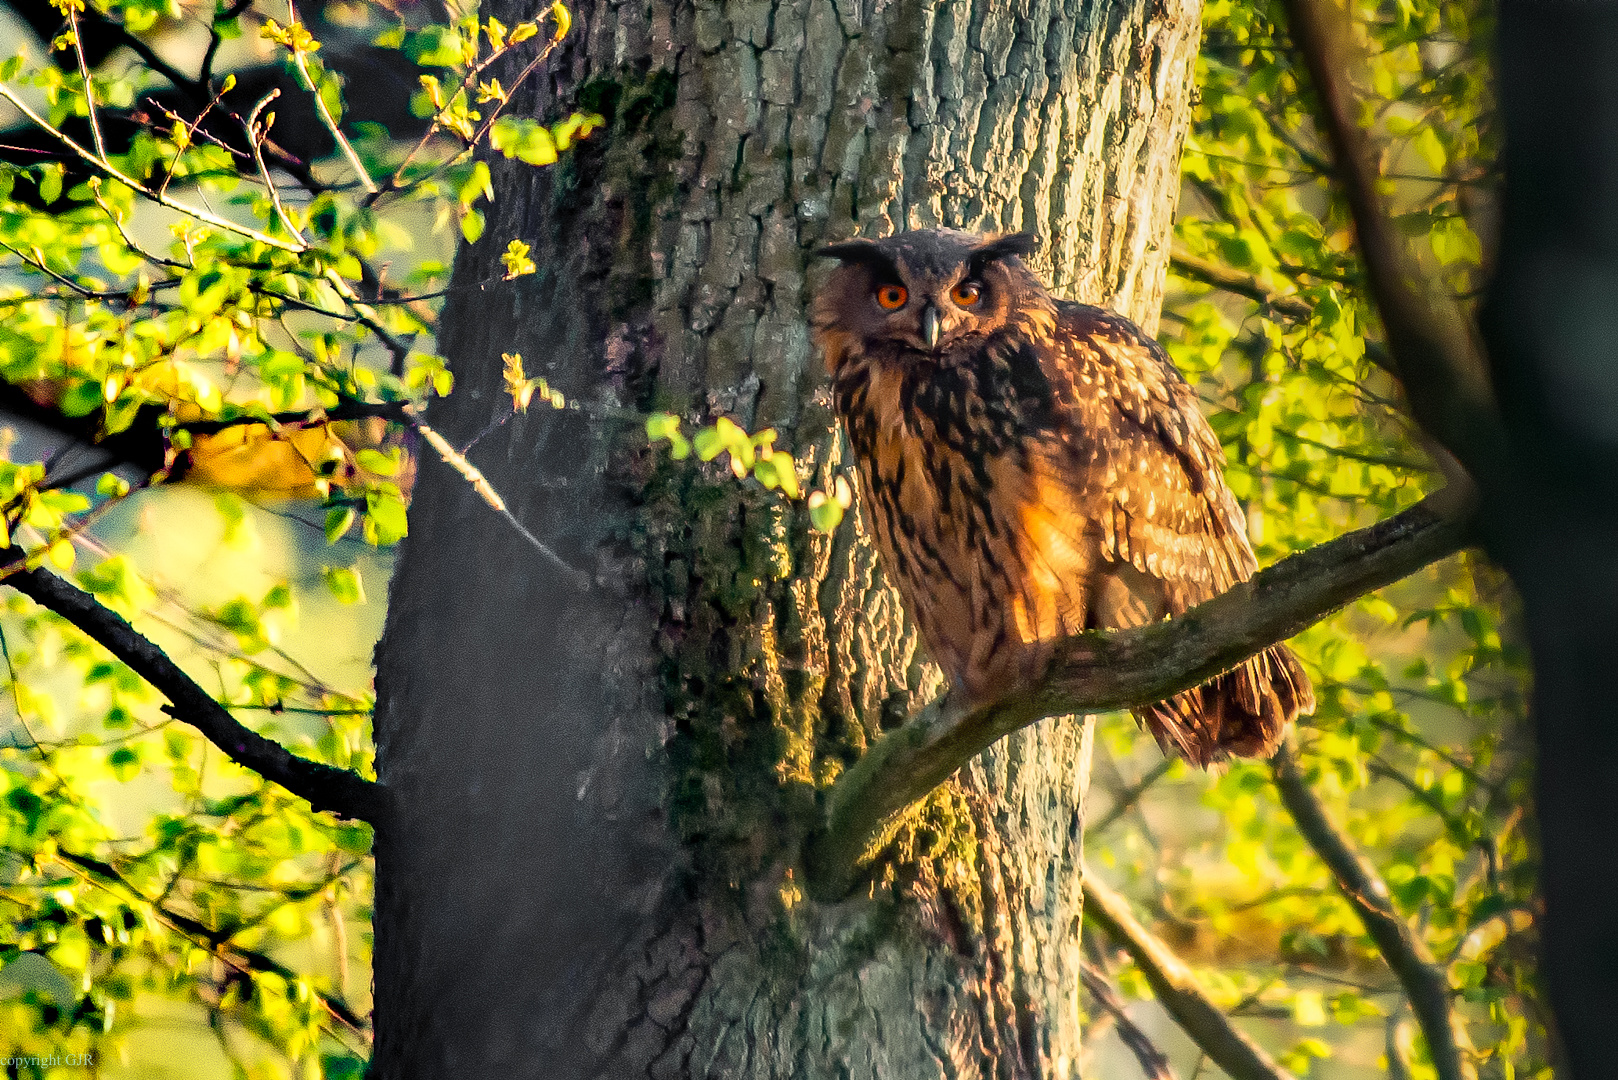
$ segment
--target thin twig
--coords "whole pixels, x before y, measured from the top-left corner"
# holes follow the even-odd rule
[[[270,175],[263,156],[262,147],[268,132],[268,126],[260,127],[259,118],[266,105],[280,96],[279,87],[271,90],[253,106],[243,125],[258,170],[264,182],[275,213],[288,233],[300,243],[307,245],[307,241],[291,218],[282,201],[278,187]]]
[[[462,476],[485,503],[495,510],[533,547],[564,574],[573,585],[581,591],[589,590],[590,584],[589,574],[573,567],[535,536],[506,506],[502,498],[483,474],[442,436],[424,423],[414,422],[412,426],[438,453],[442,460]]]
[[[210,40],[199,67],[197,84],[206,89],[211,85],[214,60],[223,40],[218,28],[219,23],[235,19],[252,6],[255,0],[238,0],[223,12],[218,12],[210,24]]]
[[[302,976],[264,954],[228,942],[228,938],[197,920],[168,908],[147,897],[110,864],[98,859],[58,847],[56,854],[63,862],[102,888],[114,885],[127,891],[126,899],[151,908],[159,920],[245,975],[249,970],[279,975],[290,984],[306,981]],[[311,987],[312,991],[325,1009],[336,1019],[363,1037],[366,1033],[366,1023],[345,1002]]]
[[[202,222],[278,249],[297,254],[306,250],[306,245],[300,245],[276,238],[253,228],[237,224],[210,211],[178,201],[164,193],[154,191],[120,171],[106,159],[83,147],[43,117],[4,83],[0,83],[0,94],[39,128],[59,141],[80,159],[152,201]]]
[[[165,257],[149,253],[136,243],[124,227],[122,218],[105,199],[101,192],[101,177],[92,177],[89,182],[95,202],[107,215],[114,225],[126,247],[135,252],[152,265],[184,270],[193,269],[190,265]]]
[[[1272,759],[1273,777],[1283,804],[1291,814],[1300,833],[1327,866],[1345,898],[1353,908],[1384,959],[1402,985],[1429,1046],[1431,1057],[1440,1080],[1475,1080],[1476,1071],[1468,1055],[1463,1053],[1464,1031],[1453,1009],[1446,971],[1436,963],[1423,941],[1415,934],[1393,906],[1387,886],[1367,861],[1358,854],[1348,836],[1333,824],[1304,777],[1297,760],[1295,748],[1289,736]]]
[[[304,52],[297,44],[297,39],[293,36],[289,49],[305,89],[312,93],[318,113],[324,125],[340,147],[368,195],[376,194],[377,188],[352,145],[343,134],[327,106],[319,87],[315,84],[309,72]],[[300,25],[293,0],[286,0],[291,28]]]
[[[1168,1057],[1128,1015],[1123,1004],[1103,973],[1090,964],[1081,962],[1081,981],[1096,1003],[1113,1018],[1121,1041],[1135,1056],[1148,1080],[1176,1080],[1176,1075],[1170,1065]],[[1092,1038],[1093,1034],[1087,1030],[1086,1038]]]
[[[1197,255],[1178,245],[1172,251],[1170,263],[1171,269],[1181,276],[1252,300],[1279,313],[1298,320],[1308,321],[1313,313],[1313,306],[1303,296],[1279,292],[1261,281],[1256,275],[1245,273]]]
[[[222,94],[215,93],[193,120],[185,123],[186,133],[186,145],[190,145],[207,116],[218,103]],[[186,146],[177,146],[173,164],[165,172],[163,180],[158,190],[160,195],[166,193],[169,184],[173,178]],[[165,112],[178,122],[180,117],[166,109]],[[223,146],[218,140],[213,140],[217,144]],[[104,150],[101,155],[105,157]]]
[[[433,120],[426,131],[380,190],[371,192],[361,203],[361,207],[369,207],[383,194],[399,190],[408,167],[431,139],[434,133],[442,129],[439,120],[461,94],[470,94],[478,76],[512,47],[509,43],[472,68]],[[514,93],[551,53],[561,40],[553,37],[520,73],[505,97],[495,105],[490,114],[468,143],[469,148],[477,145],[490,130],[499,114]],[[431,176],[445,166],[440,165],[426,175]]]
[[[1121,792],[1106,813],[1095,824],[1086,824],[1086,832],[1092,834],[1099,833],[1121,818],[1144,796],[1146,792],[1172,768],[1176,760],[1172,758],[1166,758],[1159,762],[1138,781]]]
[[[74,0],[69,0],[60,7],[67,17],[72,44],[81,76],[86,103],[87,118],[96,152],[103,160],[108,155],[98,117],[91,76],[82,46]]]

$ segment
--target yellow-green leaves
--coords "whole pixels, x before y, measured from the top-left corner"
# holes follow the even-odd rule
[[[555,141],[548,127],[534,120],[503,116],[495,122],[490,134],[491,146],[509,158],[516,158],[530,165],[541,166],[552,164],[557,160],[557,149]]]
[[[825,490],[817,490],[810,493],[807,502],[813,525],[821,531],[828,533],[835,531],[852,502],[853,495],[851,487],[845,477],[837,476],[829,492]]]
[[[653,444],[666,440],[670,443],[671,455],[675,460],[684,460],[691,453],[691,444],[680,431],[681,421],[677,416],[663,412],[657,412],[648,416],[645,425],[646,434],[649,442]]]
[[[501,262],[505,269],[503,280],[509,280],[537,272],[537,266],[529,256],[530,248],[528,244],[518,239],[512,239],[501,256]]]
[[[366,600],[362,577],[356,568],[325,566],[322,569],[322,578],[331,594],[341,603],[346,605],[363,604]]]
[[[525,374],[521,354],[502,354],[503,368],[503,382],[507,393],[511,395],[514,412],[525,412],[532,399],[536,394],[554,409],[563,409],[566,405],[566,400],[560,392],[552,389],[543,377],[528,378]]]
[[[559,151],[566,151],[576,140],[584,138],[604,121],[594,114],[573,114],[564,121],[548,126],[534,120],[503,116],[496,120],[490,132],[491,146],[510,158],[515,158],[531,165],[540,166],[552,164],[557,160]]]
[[[571,27],[571,14],[568,8],[558,0],[547,11],[556,28],[553,40],[559,41],[566,36]]]
[[[797,466],[790,454],[773,448],[777,433],[769,428],[750,436],[729,418],[720,417],[713,424],[699,429],[689,441],[681,432],[681,420],[671,414],[659,412],[647,418],[645,426],[648,441],[654,444],[667,440],[674,460],[683,460],[694,451],[701,461],[713,461],[723,454],[733,475],[740,479],[752,477],[771,490],[778,490],[791,499],[803,497],[797,476]]]
[[[262,37],[296,53],[311,54],[321,47],[320,42],[314,39],[305,26],[300,21],[284,27],[272,18],[267,18],[260,32]]]

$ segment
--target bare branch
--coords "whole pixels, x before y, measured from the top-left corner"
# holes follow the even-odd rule
[[[1292,1080],[1292,1074],[1272,1059],[1237,1027],[1199,988],[1191,971],[1172,951],[1134,918],[1126,899],[1105,886],[1086,870],[1083,875],[1084,916],[1099,926],[1114,942],[1126,950],[1145,976],[1159,1002],[1183,1030],[1209,1058],[1235,1080]]]
[[[224,40],[218,24],[236,19],[253,5],[254,0],[235,0],[227,10],[217,12],[210,24],[210,40],[199,67],[199,73],[195,83],[205,91],[210,87],[212,81],[213,67],[218,51]]]
[[[66,16],[73,47],[84,90],[88,123],[91,130],[93,143],[97,154],[104,160],[107,155],[106,147],[97,113],[96,103],[90,70],[85,56],[75,7],[71,2],[62,7]]]
[[[1350,838],[1332,823],[1301,773],[1290,737],[1272,758],[1273,775],[1280,796],[1303,837],[1331,871],[1340,889],[1403,987],[1426,1040],[1440,1080],[1476,1080],[1476,1070],[1462,1050],[1459,1022],[1453,1013],[1446,971],[1436,962],[1425,945],[1393,907],[1387,887],[1375,870],[1354,849]]]
[[[1167,1055],[1151,1041],[1150,1037],[1128,1016],[1121,1001],[1103,973],[1088,962],[1081,965],[1081,981],[1097,1004],[1112,1017],[1117,1027],[1120,1040],[1135,1055],[1144,1075],[1150,1080],[1177,1080]],[[1092,1037],[1091,1031],[1086,1031],[1086,1038]]]
[[[263,146],[268,133],[268,124],[260,126],[259,117],[268,104],[280,95],[280,88],[273,88],[253,106],[243,124],[244,130],[258,171],[262,179],[276,215],[290,236],[299,243],[307,244],[307,240],[294,223],[285,207],[278,187],[269,172],[263,154]]]
[[[590,587],[590,578],[587,573],[572,566],[538,538],[509,510],[501,496],[480,470],[436,431],[424,423],[412,420],[411,425],[433,448],[444,462],[462,476],[480,498],[507,521],[524,539],[564,575],[577,590],[586,592]]]
[[[1454,299],[1431,283],[1400,236],[1379,187],[1380,178],[1367,134],[1357,123],[1360,103],[1346,76],[1358,60],[1351,45],[1346,13],[1332,0],[1285,0],[1292,37],[1305,58],[1318,100],[1319,121],[1329,140],[1337,167],[1335,173],[1349,203],[1373,295],[1381,316],[1393,364],[1404,385],[1415,419],[1474,474],[1498,475],[1507,450],[1486,361],[1471,324]]]
[[[1165,758],[1150,769],[1139,781],[1120,792],[1113,804],[1096,823],[1086,825],[1086,835],[1099,833],[1124,816],[1174,764],[1174,758]]]
[[[1471,513],[1470,494],[1446,489],[1394,517],[1290,557],[1176,619],[1133,630],[1076,634],[1055,644],[1051,661],[1042,676],[992,703],[970,707],[951,694],[931,704],[881,740],[833,784],[826,796],[822,832],[810,839],[806,859],[807,878],[816,896],[841,896],[852,888],[859,863],[886,820],[922,797],[997,739],[1046,717],[1143,706],[1198,685],[1268,647],[1294,635],[1355,598],[1393,582],[1459,549],[1466,541]]]
[[[178,667],[158,646],[134,630],[123,618],[100,603],[94,596],[43,569],[21,569],[5,578],[5,583],[80,628],[170,700],[163,711],[197,729],[232,760],[308,801],[313,809],[378,824],[383,816],[385,800],[380,786],[346,770],[303,758],[244,726]],[[7,562],[23,565],[24,553],[14,548],[0,555]]]

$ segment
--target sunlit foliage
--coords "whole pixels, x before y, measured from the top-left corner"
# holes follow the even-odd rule
[[[1334,189],[1301,64],[1289,47],[1280,5],[1216,1],[1207,5],[1194,122],[1183,159],[1184,187],[1162,337],[1182,369],[1195,378],[1230,457],[1229,473],[1263,563],[1396,512],[1445,482],[1390,379],[1346,207]],[[1533,965],[1537,918],[1525,707],[1528,661],[1511,628],[1514,606],[1502,576],[1468,552],[1354,605],[1295,641],[1315,677],[1321,706],[1296,737],[1316,794],[1387,884],[1395,902],[1449,976],[1481,1076],[1536,1076],[1548,1069],[1544,1008]],[[1158,929],[1199,965],[1206,985],[1235,1015],[1267,1019],[1253,1027],[1300,1074],[1322,1059],[1408,1076],[1434,1075],[1399,984],[1279,802],[1266,764],[1244,761],[1213,777],[1161,765],[1124,718],[1107,723],[1094,783],[1120,806],[1110,814],[1103,794],[1086,841],[1091,863],[1159,918]],[[1427,269],[1468,301],[1481,286],[1495,194],[1495,138],[1486,46],[1493,27],[1486,3],[1358,3],[1353,7],[1369,63],[1355,74],[1401,225]],[[1144,987],[1127,967],[1116,972],[1130,990]]]
[[[225,702],[301,755],[370,774],[369,695],[307,672],[281,644],[301,609],[381,599],[356,550],[400,539],[413,470],[440,457],[475,487],[485,482],[459,449],[419,422],[418,406],[453,387],[432,340],[454,242],[496,244],[506,282],[539,271],[521,237],[486,235],[491,174],[468,151],[476,143],[538,168],[558,163],[599,121],[582,114],[549,125],[503,112],[571,20],[559,3],[515,28],[453,12],[439,22],[354,3],[332,4],[323,26],[353,26],[420,67],[414,136],[343,126],[346,92],[299,13],[241,3],[216,8],[188,75],[153,55],[86,68],[80,23],[104,16],[138,42],[190,19],[176,4],[60,0],[61,34],[0,71],[17,126],[72,140],[76,149],[0,165],[0,378],[12,398],[69,420],[51,439],[23,439],[0,468],[0,541],[7,561],[49,565],[77,580],[172,651]],[[165,1021],[205,1030],[240,1076],[357,1076],[368,1051],[369,829],[329,819],[229,761],[159,709],[156,696],[71,626],[15,597],[0,616],[5,684],[0,813],[0,1049],[24,1075],[78,1075],[83,1067],[45,1062],[88,1053],[113,1070]],[[1374,310],[1276,6],[1210,2],[1163,341],[1203,394],[1264,563],[1398,511],[1443,483],[1385,371]],[[1351,607],[1295,642],[1316,678],[1321,707],[1297,736],[1315,790],[1449,975],[1481,1076],[1539,1076],[1549,1059],[1532,957],[1538,917],[1523,719],[1527,669],[1501,577],[1467,553]],[[1245,761],[1209,777],[1169,763],[1123,717],[1104,720],[1087,849],[1093,870],[1118,884],[1198,970],[1206,989],[1298,1073],[1434,1075],[1397,981],[1277,799],[1267,765]],[[1371,59],[1358,74],[1402,224],[1434,276],[1468,299],[1482,285],[1495,185],[1485,6],[1404,0],[1355,6]],[[291,561],[308,568],[240,594],[200,596],[169,585],[132,553],[103,546],[135,534],[126,500],[179,478],[227,488],[208,516],[223,548],[252,549],[253,498],[296,496],[313,541]],[[818,526],[836,529],[850,491],[802,492],[787,456],[726,420],[685,437],[675,416],[647,418],[647,437],[808,501]],[[332,152],[310,168],[278,150],[275,97],[227,105],[236,78],[213,69],[254,49],[315,95]],[[574,407],[512,354],[504,359],[512,410]],[[1091,958],[1128,993],[1144,997],[1144,980],[1088,930]],[[72,432],[124,447],[125,465],[52,451]],[[151,96],[183,81],[202,97],[186,113]]]
[[[360,9],[357,18],[381,47],[400,51],[420,68],[419,136],[406,143],[344,126],[345,92],[297,10],[224,5],[200,25],[208,44],[187,73],[149,49],[140,63],[103,62],[88,79],[83,27],[168,44],[198,22],[176,5],[60,0],[61,33],[0,65],[8,117],[52,152],[0,165],[0,371],[10,412],[61,417],[46,436],[25,433],[0,467],[0,558],[65,572],[180,658],[224,702],[300,755],[370,775],[369,691],[332,685],[280,645],[302,608],[365,603],[359,541],[386,547],[404,536],[413,447],[423,439],[458,469],[469,464],[416,417],[428,397],[450,393],[451,379],[432,342],[454,242],[502,244],[507,281],[536,271],[519,238],[484,237],[490,173],[470,152],[479,143],[538,167],[554,163],[600,122],[579,114],[549,127],[502,111],[570,26],[560,3],[513,28],[450,11],[447,22]],[[357,1076],[368,1054],[370,827],[329,818],[232,762],[171,716],[134,674],[63,620],[13,596],[0,619],[6,721],[0,780],[0,1050],[19,1076],[83,1074],[86,1053],[103,1069],[147,1069],[163,1023],[211,1034],[221,1058],[243,1076]],[[145,525],[119,505],[134,497],[167,528],[213,535],[219,548],[263,553],[248,500],[289,497],[312,538],[291,560],[314,567],[243,595],[165,583],[161,559],[105,549],[103,539],[140,546]],[[275,92],[241,105],[236,74],[213,74],[225,56],[245,70],[281,69],[289,86],[308,89],[335,153],[311,168],[279,145]],[[179,479],[236,490],[178,520],[141,492]],[[184,113],[162,95],[183,84],[207,99]],[[114,450],[111,457],[83,449],[94,438]]]

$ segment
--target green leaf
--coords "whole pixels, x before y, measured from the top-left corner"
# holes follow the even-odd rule
[[[322,577],[328,589],[339,602],[346,605],[361,604],[365,603],[366,599],[361,575],[357,568],[350,568],[326,566],[322,568]]]
[[[48,206],[55,203],[61,197],[65,169],[61,163],[53,162],[38,169],[38,191],[41,201]]]
[[[335,506],[327,510],[324,523],[324,534],[328,544],[334,544],[345,536],[353,525],[357,515],[355,508],[351,506]]]
[[[141,767],[140,757],[136,750],[129,747],[121,747],[110,754],[107,759],[108,767],[119,781],[126,782],[132,779],[140,773]]]
[[[363,528],[366,540],[376,546],[387,546],[397,542],[407,534],[408,528],[406,507],[398,491],[390,486],[367,492],[367,505]]]

